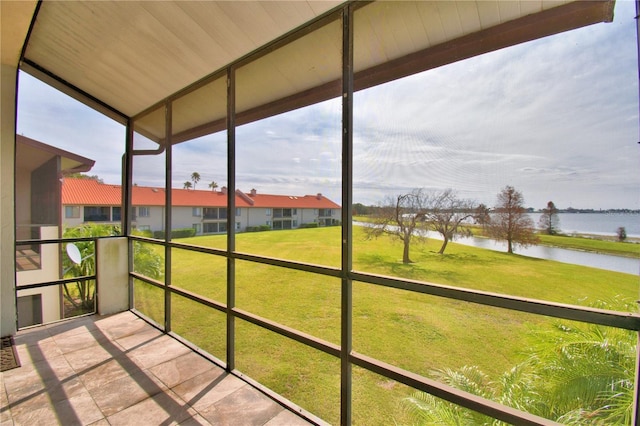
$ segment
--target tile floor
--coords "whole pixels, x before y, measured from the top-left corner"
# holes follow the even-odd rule
[[[308,425],[307,421],[281,406],[245,382],[223,370],[169,336],[165,335],[132,313],[125,312],[109,316],[91,316],[22,331],[15,336],[15,343],[22,367],[1,373],[2,384],[0,421],[1,425],[160,425]]]

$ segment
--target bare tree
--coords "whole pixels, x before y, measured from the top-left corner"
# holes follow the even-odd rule
[[[558,230],[559,223],[558,210],[553,202],[549,201],[546,208],[542,210],[542,214],[539,220],[539,224],[540,228],[544,230],[548,235],[553,235],[557,234]]]
[[[415,189],[411,193],[407,194],[398,195],[395,199],[391,198],[382,206],[377,208],[375,213],[372,217],[372,225],[364,229],[368,238],[377,237],[384,234],[390,235],[399,238],[403,243],[403,264],[412,263],[410,256],[410,245],[413,239],[420,240],[426,239],[425,235],[416,231],[424,229],[426,224],[424,221],[428,197],[419,189]]]
[[[494,209],[490,224],[488,228],[490,236],[497,240],[507,241],[508,246],[507,253],[513,253],[514,245],[519,245],[524,247],[538,243],[538,239],[535,234],[534,223],[529,217],[525,208],[523,195],[512,186],[507,186],[498,194],[497,203]]]
[[[470,234],[469,229],[464,226],[464,221],[469,218],[474,216],[475,203],[469,200],[460,199],[453,189],[447,189],[441,192],[433,194],[429,199],[428,207],[425,219],[430,229],[442,235],[443,239],[443,243],[438,254],[443,254],[450,240],[453,240],[456,235]]]

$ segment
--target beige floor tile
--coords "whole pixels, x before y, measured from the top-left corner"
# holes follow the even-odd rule
[[[127,358],[122,356],[120,357],[107,360],[96,366],[79,372],[79,377],[82,381],[87,389],[92,390],[104,386],[113,381],[130,375],[140,371],[138,367]]]
[[[138,333],[145,330],[154,329],[153,327],[141,319],[132,314],[131,314],[123,318],[115,317],[110,317],[96,322],[96,326],[111,339],[115,340]]]
[[[84,316],[55,323],[45,326],[50,335],[64,335],[68,336],[85,332],[94,330],[97,328],[95,324],[95,316]]]
[[[18,392],[20,388],[34,385],[41,386],[46,386],[52,383],[59,383],[71,379],[77,375],[63,356],[57,356],[52,358],[46,359],[33,364],[26,365],[3,373],[5,386],[10,395],[14,392]]]
[[[180,426],[211,426],[211,423],[210,423],[204,418],[201,415],[197,414],[185,420],[180,423]]]
[[[151,396],[167,390],[166,386],[163,384],[151,374],[145,371],[141,371],[134,374],[128,375],[112,381],[94,389],[91,389],[90,392],[97,404],[106,416],[110,416],[135,404]]]
[[[106,317],[86,317],[49,326],[21,331],[14,337],[23,366],[0,374],[2,412],[0,418],[1,424],[32,425],[76,425],[109,426],[109,422],[128,425],[177,424],[192,426],[217,424],[250,425],[267,423],[271,426],[306,424],[304,420],[289,412],[237,377],[229,374],[169,336],[162,333],[131,313],[127,312]]]
[[[14,416],[14,421],[15,425],[24,425],[28,426],[39,425],[83,425],[95,422],[104,417],[89,394],[85,392],[53,404],[51,403],[44,403],[32,409]]]
[[[285,409],[273,418],[266,423],[265,426],[305,426],[310,424],[307,421],[290,411]]]
[[[115,426],[127,426],[135,424],[146,425],[176,425],[198,413],[190,407],[182,400],[172,392],[168,392],[155,395],[136,404],[107,418],[110,425]]]
[[[199,411],[201,415],[211,423],[218,425],[244,425],[261,426],[276,417],[284,408],[263,394],[247,385],[217,402],[212,406],[203,411]]]
[[[199,412],[211,406],[226,396],[234,392],[244,386],[245,382],[232,375],[225,373],[221,368],[216,368],[208,371],[191,379],[171,389],[190,405],[195,408]]]
[[[78,350],[88,348],[88,347],[98,345],[107,341],[107,338],[99,330],[93,330],[89,331],[85,330],[85,331],[72,334],[65,333],[58,335],[51,335],[61,352],[64,354]]]
[[[147,344],[150,344],[164,336],[162,332],[150,326],[145,328],[141,328],[138,332],[116,339],[115,341],[123,350],[128,351]]]
[[[55,342],[50,336],[40,341],[32,342],[29,344],[17,344],[15,346],[21,367],[41,361],[46,358],[52,358],[58,356],[62,356],[62,353]]]
[[[48,330],[42,326],[38,328],[33,328],[19,331],[14,337],[14,341],[15,345],[27,345],[39,343],[51,338]]]
[[[142,368],[151,368],[160,364],[191,352],[189,348],[176,340],[164,334],[163,336],[150,342],[129,351],[128,354],[135,363]]]
[[[14,416],[20,415],[50,403],[54,404],[87,392],[82,383],[78,378],[73,378],[62,383],[49,384],[45,386],[44,385],[39,387],[34,385],[19,388],[9,394],[11,411]]]
[[[155,366],[150,369],[153,374],[161,380],[167,387],[171,388],[185,381],[214,368],[216,366],[193,351],[187,353],[171,360]]]
[[[92,345],[86,348],[67,353],[65,357],[72,368],[77,372],[83,371],[99,365],[112,358],[112,353],[106,348],[114,345],[110,342],[106,342],[101,345]]]

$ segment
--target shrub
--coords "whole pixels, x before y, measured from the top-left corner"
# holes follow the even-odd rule
[[[184,228],[172,230],[171,235],[171,239],[180,238],[187,238],[195,236],[195,229],[191,228]],[[165,239],[165,231],[154,231],[153,234],[154,238],[159,239]]]
[[[312,222],[310,223],[306,223],[300,224],[299,228],[301,229],[310,228],[318,228],[318,223],[316,222]]]

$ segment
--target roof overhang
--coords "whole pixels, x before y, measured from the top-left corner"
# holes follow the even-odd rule
[[[95,163],[95,161],[67,151],[54,147],[21,135],[16,135],[16,149],[17,167],[24,170],[33,171],[51,159],[56,157],[60,157],[60,171],[64,173],[72,173],[87,172],[91,170]]]
[[[221,76],[220,90],[226,91],[225,68],[245,64],[255,56],[285,48],[287,55],[277,55],[278,63],[264,61],[264,69],[252,73],[258,76],[324,60],[327,37],[321,27],[336,22],[345,3],[333,1],[154,2],[88,1],[60,2],[44,1],[36,8],[21,63],[22,69],[120,121],[136,116],[169,98],[175,98],[198,82],[212,81],[216,75]],[[375,44],[375,52],[363,47],[354,52],[354,85],[358,90],[491,51],[595,23],[612,21],[614,0],[570,1],[522,0],[481,0],[477,1],[354,2],[354,42],[356,47]],[[338,65],[296,75],[296,84],[275,88],[254,83],[253,104],[236,105],[235,123],[239,125],[339,96],[341,92],[341,70]],[[214,116],[194,97],[190,113],[174,119],[173,143],[224,129],[226,113],[224,107]],[[161,115],[145,124],[145,134],[158,142],[163,141],[165,126]],[[309,41],[299,46],[294,41],[303,35]],[[371,44],[372,33],[377,40]]]

